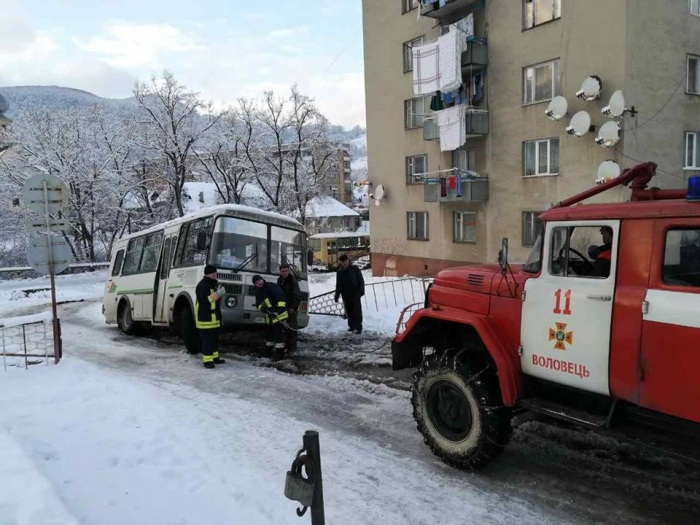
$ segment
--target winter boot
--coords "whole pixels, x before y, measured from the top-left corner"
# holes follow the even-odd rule
[[[204,365],[205,368],[210,369],[214,369],[215,367],[215,366],[214,362],[205,362]]]
[[[214,359],[213,363],[218,365],[226,363],[226,360],[222,359],[217,357],[217,358]]]

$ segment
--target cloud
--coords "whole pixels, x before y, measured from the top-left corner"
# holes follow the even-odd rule
[[[141,67],[162,68],[166,65],[163,60],[165,55],[194,51],[202,48],[193,37],[183,33],[177,28],[166,24],[137,24],[123,22],[111,24],[106,28],[104,36],[96,37],[84,41],[77,37],[71,39],[78,49],[96,55],[106,63],[116,67],[133,68]]]
[[[299,36],[308,33],[308,26],[297,26],[299,27],[286,28],[273,31],[267,34],[267,38],[275,40],[280,39],[289,38]]]

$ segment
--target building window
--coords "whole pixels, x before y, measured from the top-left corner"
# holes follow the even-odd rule
[[[700,16],[700,0],[689,0],[689,9],[691,14],[695,15]]]
[[[407,73],[413,71],[413,57],[412,48],[419,46],[423,44],[423,36],[421,36],[403,44],[403,55],[404,73]]]
[[[428,97],[420,97],[407,100],[404,102],[405,112],[405,129],[411,129],[420,128],[423,126],[425,115],[429,111],[425,109],[429,107],[429,101]]]
[[[685,137],[685,160],[684,167],[687,168],[696,169],[700,170],[700,151],[698,151],[698,139],[700,136],[700,132],[686,132]]]
[[[687,93],[692,94],[700,94],[700,56],[688,55],[687,60]]]
[[[428,172],[428,157],[426,153],[422,155],[419,155],[406,157],[406,184],[416,184],[417,182],[415,176],[420,174],[424,174]]]
[[[476,151],[474,150],[456,150],[452,152],[452,167],[457,169],[463,172],[468,171],[476,171],[475,167],[476,163],[475,161]]]
[[[453,242],[458,243],[476,243],[476,213],[472,212],[465,212],[457,211],[453,213]]]
[[[526,247],[533,246],[542,228],[542,224],[538,217],[542,212],[526,211],[522,213],[522,245]]]
[[[551,99],[560,94],[559,59],[527,67],[523,71],[523,104],[529,104],[551,100]]]
[[[666,233],[666,239],[663,269],[663,280],[665,284],[680,286],[700,287],[700,229],[683,229],[671,230]]]
[[[523,176],[558,175],[560,170],[559,161],[560,154],[559,149],[559,138],[548,139],[524,142],[523,145]]]
[[[524,29],[528,29],[553,20],[561,18],[561,0],[524,0],[523,9],[524,25]]]
[[[428,240],[428,212],[407,212],[407,238],[413,240]]]
[[[414,9],[418,8],[420,4],[420,0],[401,0],[402,4],[402,14],[404,14]]]

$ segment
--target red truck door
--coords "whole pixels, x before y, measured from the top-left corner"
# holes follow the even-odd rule
[[[652,259],[650,283],[643,306],[640,399],[640,404],[644,407],[700,423],[700,219],[659,219],[655,228],[654,254]]]

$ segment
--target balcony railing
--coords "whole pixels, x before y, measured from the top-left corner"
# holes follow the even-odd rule
[[[423,137],[425,141],[435,140],[439,140],[439,129],[436,118],[425,118],[423,126]]]
[[[474,179],[462,179],[460,185],[454,188],[446,187],[445,197],[441,193],[441,188],[440,184],[424,184],[424,202],[438,202],[442,203],[453,202],[487,202],[489,199],[489,180],[487,176],[482,176]]]
[[[489,117],[488,110],[476,109],[468,109],[466,116],[466,134],[468,138],[476,136],[487,135],[489,132]]]
[[[486,69],[488,65],[488,51],[486,42],[482,41],[471,41],[468,43],[467,50],[462,54],[461,61],[462,75],[472,75]]]
[[[438,19],[442,25],[453,23],[467,16],[476,9],[484,6],[484,0],[446,0],[443,6],[440,8],[440,1],[436,0],[428,4],[422,3],[421,8],[421,15],[432,18]]]

